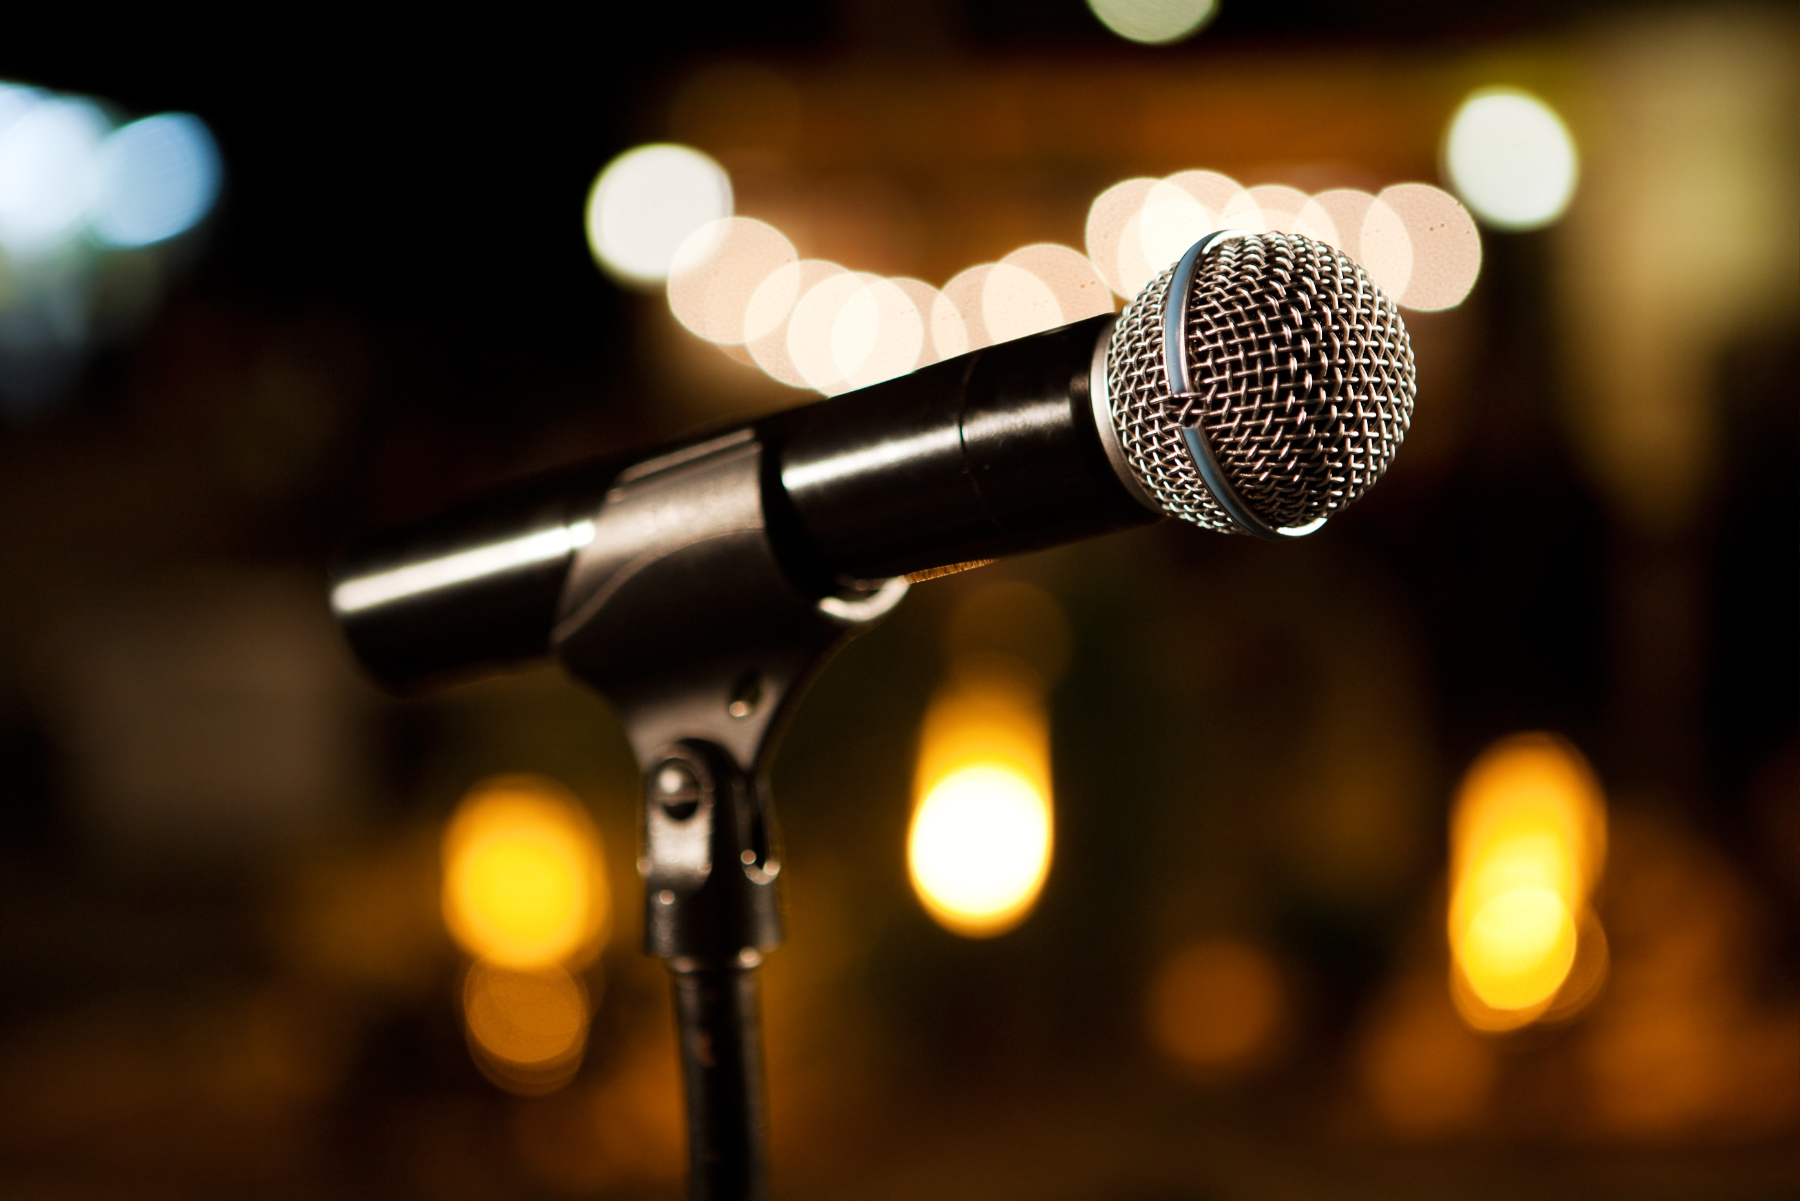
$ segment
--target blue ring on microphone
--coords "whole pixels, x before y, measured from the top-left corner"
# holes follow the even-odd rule
[[[1165,364],[1171,401],[1185,401],[1199,398],[1192,386],[1185,349],[1188,329],[1188,297],[1193,277],[1202,256],[1225,238],[1247,236],[1243,231],[1223,230],[1208,234],[1192,245],[1178,262],[1166,293],[1164,320]],[[1269,526],[1239,496],[1228,481],[1199,423],[1181,427],[1182,438],[1202,479],[1227,515],[1246,532],[1272,541],[1283,537],[1283,532]]]

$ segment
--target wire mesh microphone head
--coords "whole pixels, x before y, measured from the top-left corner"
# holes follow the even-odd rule
[[[1360,497],[1386,470],[1408,429],[1415,395],[1415,367],[1409,338],[1394,305],[1355,262],[1335,249],[1300,235],[1211,235],[1148,285],[1123,311],[1112,334],[1105,368],[1112,421],[1125,462],[1156,506],[1169,515],[1221,532],[1304,533]],[[1170,306],[1169,292],[1178,277],[1186,282],[1184,306]],[[1169,360],[1179,346],[1182,361]]]

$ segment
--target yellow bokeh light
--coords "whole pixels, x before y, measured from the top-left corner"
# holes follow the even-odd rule
[[[1464,962],[1482,965],[1480,971],[1470,979],[1483,1001],[1496,1008],[1519,1011],[1549,999],[1560,987],[1574,960],[1576,936],[1573,918],[1565,902],[1550,889],[1527,887],[1504,892],[1485,903],[1470,919],[1460,948]]]
[[[935,699],[925,720],[917,776],[917,801],[908,840],[909,867],[914,888],[929,913],[945,928],[972,938],[997,935],[1016,926],[1031,910],[1047,876],[1053,841],[1047,717],[1035,681],[998,671],[965,674]]]
[[[592,952],[608,918],[608,895],[598,832],[573,796],[552,781],[516,775],[485,781],[470,793],[448,825],[443,838],[443,914],[453,938],[472,956],[514,969],[544,968],[581,957]]]
[[[1464,778],[1452,824],[1452,886],[1448,930],[1454,961],[1454,993],[1464,1018],[1479,1029],[1505,1029],[1528,1023],[1552,1007],[1575,965],[1583,925],[1594,925],[1585,907],[1606,855],[1604,800],[1591,770],[1573,748],[1550,735],[1530,734],[1503,740],[1478,759]]]
[[[530,1094],[552,1091],[572,1078],[585,1047],[591,1004],[581,980],[559,967],[520,972],[479,961],[468,969],[461,996],[465,1028],[478,1064],[492,1080],[511,1091]]]

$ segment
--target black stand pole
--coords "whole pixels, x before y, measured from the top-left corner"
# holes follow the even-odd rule
[[[642,871],[646,885],[645,950],[665,960],[671,972],[690,1139],[690,1196],[697,1201],[760,1201],[767,1196],[766,1116],[757,967],[764,953],[780,944],[782,931],[774,884],[781,868],[774,855],[765,794],[723,748],[709,742],[691,738],[669,746],[646,775]]]
[[[766,1114],[760,1026],[760,982],[751,968],[672,970],[690,1142],[690,1196],[715,1201],[767,1198]]]

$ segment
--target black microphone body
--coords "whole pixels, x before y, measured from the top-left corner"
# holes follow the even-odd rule
[[[759,433],[779,464],[781,488],[772,495],[794,515],[798,549],[836,577],[872,580],[1024,552],[1155,520],[1161,515],[1134,501],[1107,456],[1093,406],[1092,383],[1105,369],[1095,351],[1113,318],[1107,315],[967,354],[832,400],[779,414],[760,424]]]
[[[821,598],[874,581],[1020,553],[1157,520],[1161,515],[1135,499],[1109,455],[1093,398],[1112,316],[1102,316],[963,355],[869,387],[769,416],[738,430],[759,444],[763,526],[776,558],[799,591]],[[614,484],[646,466],[681,459],[685,449],[720,442],[716,431],[643,454],[617,456],[548,475],[422,525],[366,539],[346,553],[334,575],[333,606],[361,662],[385,685],[400,690],[548,655],[571,564]]]

